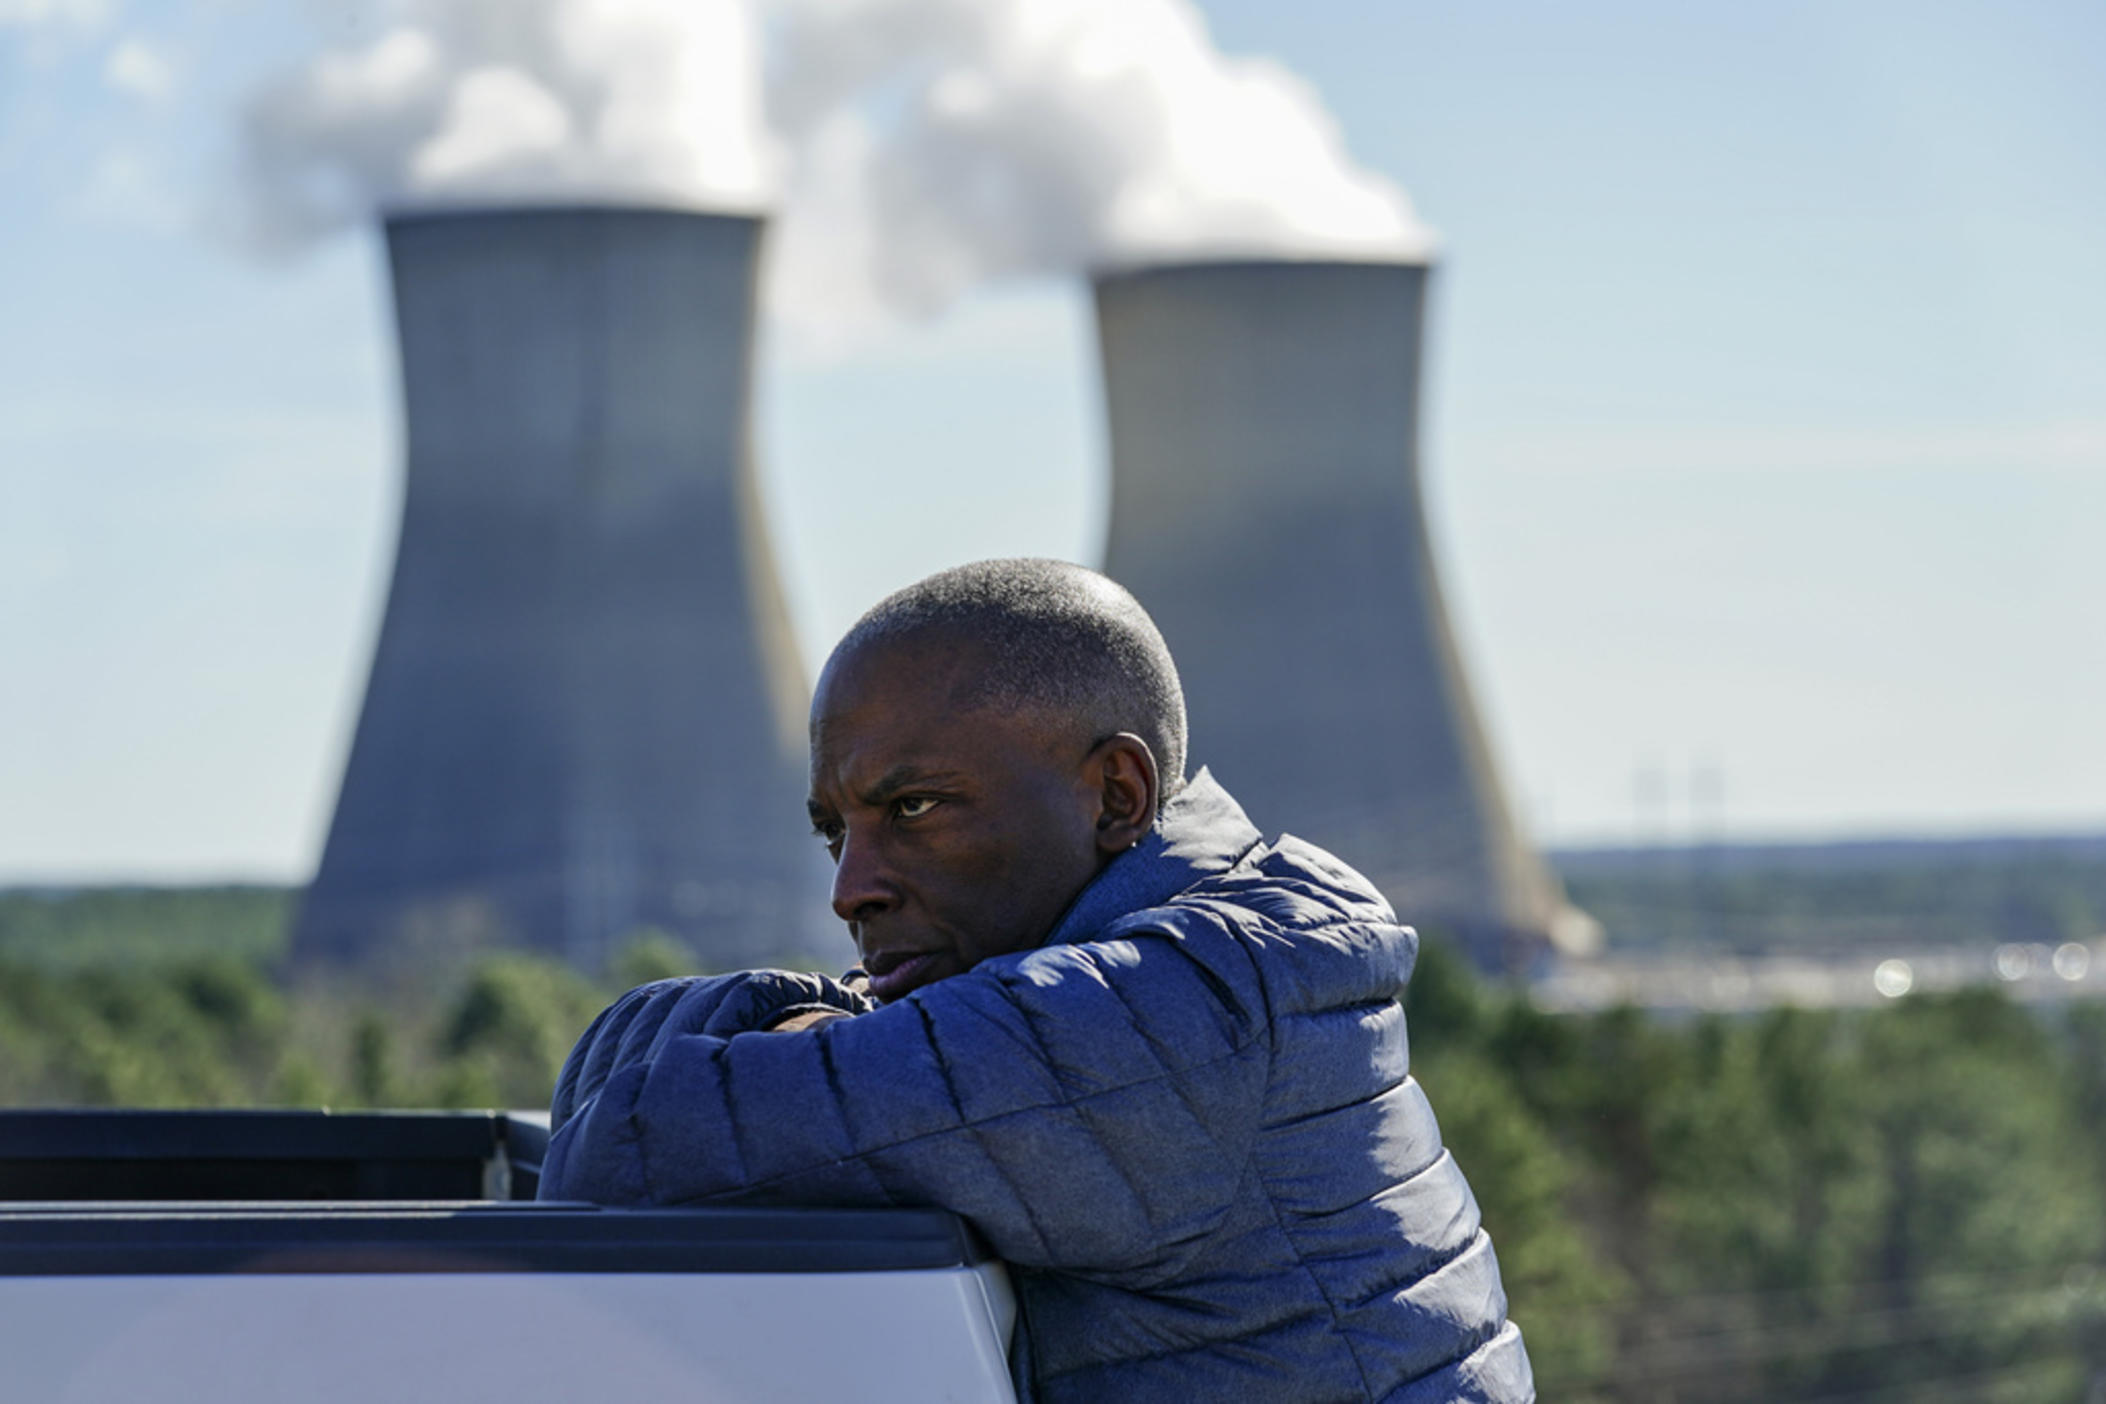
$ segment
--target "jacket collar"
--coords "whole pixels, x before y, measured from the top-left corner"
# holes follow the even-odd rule
[[[1161,904],[1202,880],[1235,866],[1262,838],[1237,802],[1202,767],[1162,809],[1154,827],[1135,847],[1116,857],[1079,895],[1044,944],[1071,943],[1090,939],[1121,916]]]

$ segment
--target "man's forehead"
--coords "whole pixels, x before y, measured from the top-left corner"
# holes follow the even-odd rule
[[[1023,758],[1044,749],[1029,726],[990,708],[950,714],[938,710],[888,709],[880,702],[871,706],[841,710],[813,723],[810,783],[814,802],[830,795],[882,802],[890,793],[916,784],[965,782],[1009,771]]]
[[[1040,708],[987,702],[977,683],[988,665],[985,650],[967,640],[944,639],[930,631],[901,640],[883,640],[831,658],[815,696],[811,722],[813,785],[834,781],[859,790],[894,772],[912,769],[926,772],[972,770],[1010,758],[1062,749],[1076,728],[1073,719],[1056,716]]]
[[[900,635],[844,644],[828,660],[815,693],[812,718],[815,729],[824,721],[868,707],[942,715],[960,710],[963,698],[986,673],[992,662],[986,645],[958,631],[931,627]]]

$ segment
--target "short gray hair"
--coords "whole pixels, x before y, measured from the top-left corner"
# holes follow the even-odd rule
[[[1146,741],[1159,766],[1162,799],[1182,788],[1186,758],[1186,712],[1175,664],[1154,622],[1128,591],[1095,571],[1054,559],[1018,558],[982,561],[942,571],[885,598],[863,615],[835,649],[835,656],[933,631],[953,632],[985,651],[987,669],[960,700],[967,706],[1039,707],[1075,718],[1099,737],[1130,731]]]

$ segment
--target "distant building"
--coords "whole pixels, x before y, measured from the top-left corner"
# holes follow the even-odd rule
[[[633,932],[658,927],[687,940],[709,965],[730,966],[829,952],[821,853],[803,816],[805,689],[754,488],[748,412],[758,220],[653,209],[552,208],[401,215],[386,223],[401,349],[407,459],[400,542],[383,626],[326,848],[296,924],[295,957],[306,962],[420,964],[484,942],[524,945],[594,970]]]
[[[1459,936],[1486,965],[1524,965],[1548,943],[1582,948],[1596,935],[1513,825],[1442,605],[1421,502],[1416,445],[1426,267],[1400,263],[1245,261],[1177,264],[1104,274],[1095,284],[1113,467],[1107,572],[1134,592],[1163,630],[1186,684],[1193,764],[1208,764],[1263,828],[1292,830],[1334,850],[1382,886],[1406,920]]]

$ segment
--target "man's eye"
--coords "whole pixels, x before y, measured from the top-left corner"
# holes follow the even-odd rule
[[[900,818],[911,819],[921,817],[936,807],[940,801],[932,797],[918,796],[902,797],[895,801],[893,807],[895,815]]]
[[[837,822],[816,821],[811,832],[830,848],[838,844],[842,839],[843,827]]]

